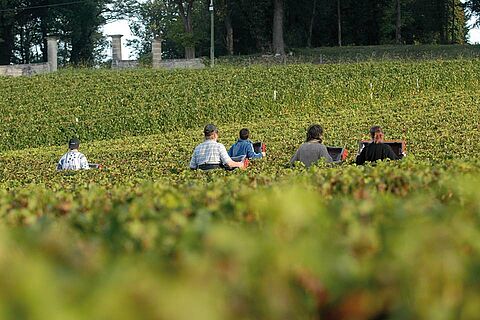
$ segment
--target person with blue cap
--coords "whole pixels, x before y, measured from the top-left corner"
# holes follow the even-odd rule
[[[83,154],[78,151],[80,142],[77,138],[70,139],[68,144],[69,146],[69,151],[61,157],[57,165],[57,170],[73,170],[90,169],[89,164],[87,159],[84,154]]]

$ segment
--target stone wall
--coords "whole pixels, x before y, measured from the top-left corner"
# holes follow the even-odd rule
[[[50,71],[50,63],[39,63],[37,64],[30,64],[8,65],[0,65],[0,76],[28,76],[49,73]]]
[[[136,60],[113,60],[112,63],[112,69],[128,69],[135,68],[139,67],[139,62]]]
[[[162,60],[162,47],[161,38],[156,37],[152,43],[152,67],[155,69],[201,69],[205,67],[201,59],[176,59]],[[122,35],[117,34],[115,35],[110,35],[112,38],[112,69],[130,69],[139,67],[138,61],[134,60],[122,60]]]
[[[171,69],[200,69],[205,68],[205,66],[201,58],[197,58],[195,59],[176,59],[162,60],[157,64],[158,68]]]

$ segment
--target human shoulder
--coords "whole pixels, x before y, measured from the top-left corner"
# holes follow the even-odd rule
[[[384,152],[389,159],[393,160],[397,160],[399,159],[397,155],[393,150],[393,149],[390,145],[386,144],[384,144]]]
[[[242,142],[246,144],[253,145],[253,142],[249,139],[245,139],[247,140],[241,140]]]
[[[301,147],[312,149],[324,149],[326,148],[324,144],[318,141],[309,141],[302,144]]]
[[[198,144],[195,148],[195,150],[197,150],[202,148],[210,141],[206,140]]]
[[[383,143],[381,144],[383,149],[389,150],[393,150],[390,145]]]
[[[317,148],[322,149],[327,149],[327,147],[322,143],[320,142],[316,144],[317,146]]]
[[[226,149],[226,146],[225,148],[224,144],[217,142],[215,142],[216,147],[222,149]]]

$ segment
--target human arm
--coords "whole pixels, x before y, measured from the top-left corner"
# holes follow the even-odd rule
[[[228,153],[229,157],[233,157],[233,149],[235,145],[236,144],[233,144],[228,151]]]
[[[192,169],[196,170],[198,166],[198,165],[196,161],[196,154],[195,149],[192,155],[191,160],[189,166],[190,169]]]
[[[252,143],[249,143],[247,150],[247,158],[252,159],[257,159],[261,158],[265,156],[265,152],[255,153],[254,148]]]
[[[359,155],[357,155],[356,160],[356,164],[359,165],[363,165],[366,161],[366,151],[367,147],[364,147],[361,151]]]
[[[218,144],[219,150],[220,159],[223,165],[225,165],[231,168],[242,168],[244,167],[244,163],[243,162],[239,162],[233,161],[227,152],[225,146],[222,144]]]
[[[325,145],[321,144],[320,146],[319,153],[319,158],[325,158],[327,163],[332,162],[333,162],[333,160],[331,156],[328,152],[328,151]]]
[[[80,169],[86,170],[90,169],[88,161],[86,157],[82,154],[83,155],[80,155],[79,159],[80,165]]]
[[[245,166],[244,162],[243,161],[241,162],[237,162],[232,160],[226,164],[229,168],[242,168],[242,170]]]
[[[59,161],[57,165],[56,170],[61,170],[63,169],[63,165],[65,160],[65,158],[63,155],[62,157]]]
[[[385,144],[385,150],[386,158],[390,159],[391,160],[398,160],[398,156],[394,153],[393,149],[388,145]]]
[[[298,154],[299,150],[298,152],[298,148],[297,150],[290,160],[290,163],[293,164],[297,161],[299,161]]]

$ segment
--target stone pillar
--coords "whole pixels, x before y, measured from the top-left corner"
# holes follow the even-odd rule
[[[124,36],[119,34],[117,35],[110,35],[110,36],[112,39],[112,60],[114,63],[122,60],[122,47],[121,38]]]
[[[47,54],[48,62],[50,66],[50,72],[54,72],[57,71],[57,56],[58,48],[57,37],[51,36],[47,38],[47,49],[48,53]]]
[[[161,38],[158,37],[154,39],[152,43],[152,67],[155,68],[160,68],[160,64],[162,59],[162,49]]]

